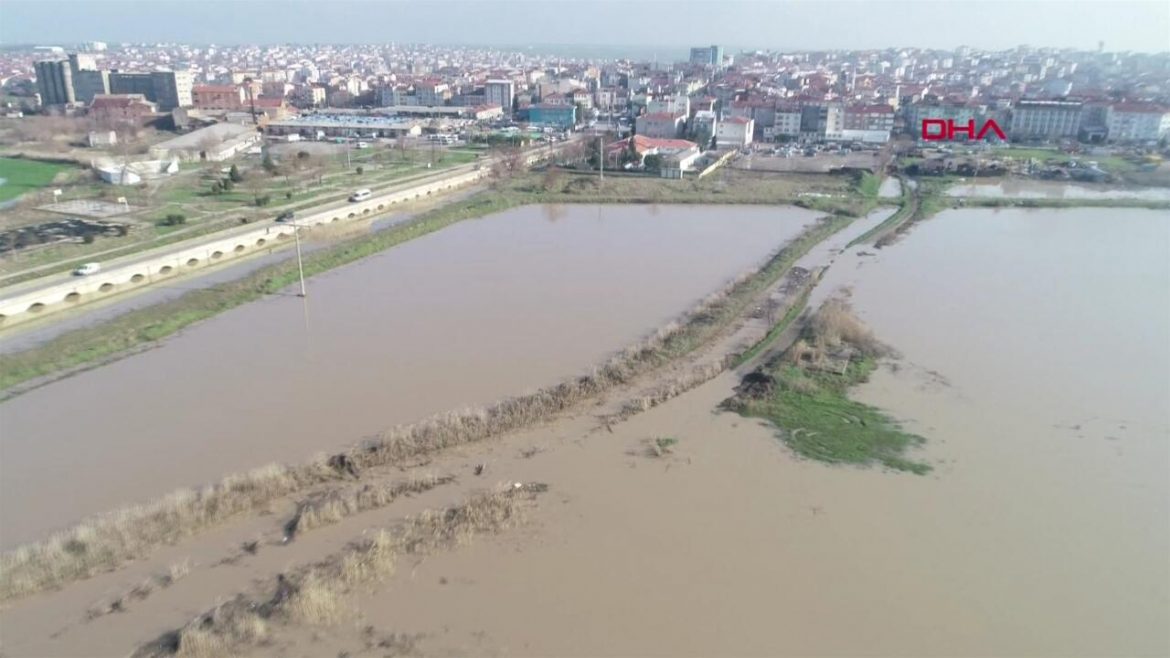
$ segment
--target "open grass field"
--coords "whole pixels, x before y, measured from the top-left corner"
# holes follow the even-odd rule
[[[58,173],[69,168],[64,165],[37,161],[12,158],[0,158],[0,178],[3,182],[0,186],[0,202],[11,200],[27,192],[42,188],[50,184]]]

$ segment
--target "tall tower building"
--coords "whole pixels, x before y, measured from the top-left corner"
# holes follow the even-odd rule
[[[35,69],[42,105],[47,106],[62,105],[76,102],[71,69],[69,61],[65,60],[43,60],[35,63]]]

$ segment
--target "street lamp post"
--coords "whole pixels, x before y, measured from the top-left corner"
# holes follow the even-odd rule
[[[304,274],[302,254],[301,243],[299,237],[299,222],[292,222],[294,230],[294,236],[296,248],[300,285],[300,297],[306,298],[307,294]]]

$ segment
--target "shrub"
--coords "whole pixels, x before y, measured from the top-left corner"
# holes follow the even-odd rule
[[[229,178],[232,183],[239,182],[243,180],[243,176],[238,169],[237,165],[233,164],[229,171]]]
[[[272,198],[268,195],[259,195],[254,198],[254,202],[257,207],[262,207],[268,205]]]
[[[159,225],[164,226],[178,226],[186,223],[186,216],[180,213],[168,213],[163,219],[158,222]]]
[[[364,172],[364,168],[361,166],[357,166],[356,169],[356,174],[361,176]]]

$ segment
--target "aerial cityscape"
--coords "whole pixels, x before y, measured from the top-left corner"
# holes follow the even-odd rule
[[[1157,2],[576,2],[179,2],[0,2],[0,656],[809,656],[1170,656],[1170,59],[1170,5]]]

